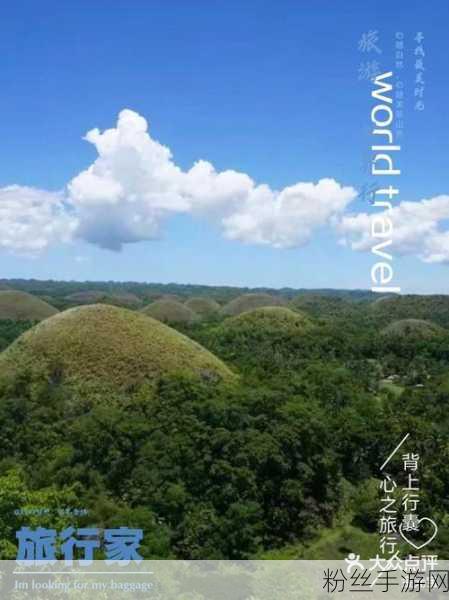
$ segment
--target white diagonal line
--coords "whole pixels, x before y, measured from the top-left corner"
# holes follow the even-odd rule
[[[385,467],[393,457],[399,449],[407,439],[410,435],[410,433],[407,433],[400,443],[398,445],[393,451],[380,468],[380,471],[383,471]]]

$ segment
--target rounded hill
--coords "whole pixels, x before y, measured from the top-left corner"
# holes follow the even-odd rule
[[[313,317],[318,318],[328,318],[343,317],[351,315],[355,311],[355,306],[342,298],[335,296],[331,296],[309,293],[296,296],[289,304],[291,309],[296,310],[303,311]]]
[[[188,308],[198,315],[204,318],[210,317],[217,314],[220,310],[220,305],[214,300],[210,298],[204,297],[192,297],[183,305]]]
[[[228,331],[233,330],[240,333],[246,330],[254,330],[256,335],[284,332],[287,333],[295,333],[304,331],[312,326],[310,319],[305,315],[299,312],[295,312],[287,308],[274,306],[276,307],[263,307],[245,312],[235,317],[227,319],[223,324],[223,328]]]
[[[25,292],[10,290],[0,291],[0,319],[4,320],[31,321],[40,321],[58,313],[57,309],[39,298]]]
[[[182,302],[186,299],[181,296],[177,294],[161,294],[150,293],[146,294],[147,298],[152,301],[166,301],[164,300],[174,301],[182,303]]]
[[[380,299],[370,305],[370,312],[380,323],[387,324],[399,320],[409,319],[411,318],[420,320],[431,321],[445,328],[449,328],[449,295],[403,295]]]
[[[86,304],[103,303],[132,308],[139,307],[142,303],[140,299],[134,294],[127,292],[108,293],[96,290],[89,291],[76,292],[64,298],[72,304]]]
[[[64,298],[69,301],[76,304],[90,304],[101,301],[105,297],[106,293],[96,290],[86,290],[84,291],[76,292],[69,295]]]
[[[369,303],[369,306],[374,307],[378,305],[387,300],[390,300],[395,298],[397,296],[389,294],[391,295],[383,295],[376,298]]]
[[[121,292],[108,295],[105,299],[105,303],[123,307],[128,308],[137,308],[141,306],[142,302],[140,298],[134,294],[129,292]]]
[[[0,357],[0,375],[14,375],[36,368],[61,381],[74,384],[93,383],[112,387],[116,389],[128,389],[145,382],[158,380],[162,376],[178,372],[187,372],[209,379],[228,379],[233,377],[231,371],[216,357],[200,345],[167,326],[142,314],[109,305],[96,304],[67,310],[37,325],[20,336]]]
[[[443,333],[443,330],[437,325],[429,321],[418,319],[401,319],[390,324],[382,330],[381,334],[390,337],[397,337],[404,336],[409,338],[428,339],[439,335]]]
[[[307,316],[284,307],[264,307],[245,312],[235,317],[228,318],[215,329],[210,346],[211,350],[224,359],[265,372],[290,368],[301,355],[301,349],[305,340],[305,334],[315,328]]]
[[[251,293],[247,294],[244,294],[232,300],[221,309],[225,315],[232,316],[236,316],[244,312],[263,307],[278,306],[282,306],[286,303],[282,298],[265,293]]]
[[[142,313],[164,323],[173,323],[192,324],[198,317],[198,315],[188,307],[174,300],[157,300],[142,309]]]

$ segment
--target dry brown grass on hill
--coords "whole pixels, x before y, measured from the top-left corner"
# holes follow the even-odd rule
[[[204,297],[193,297],[188,300],[184,305],[185,306],[193,311],[200,316],[204,318],[210,317],[218,314],[221,308],[219,304],[214,300],[210,298]]]
[[[141,312],[146,315],[164,323],[173,323],[192,324],[198,319],[198,315],[188,307],[176,301],[168,300],[158,300],[144,307]]]
[[[236,316],[244,312],[258,308],[273,306],[281,306],[285,305],[285,301],[279,297],[264,293],[252,293],[248,294],[244,294],[234,299],[224,306],[222,310],[224,315],[232,316]]]
[[[225,364],[197,343],[167,326],[140,313],[107,305],[96,304],[67,310],[41,323],[24,333],[0,357],[0,375],[13,376],[30,370],[43,369],[48,375],[74,384],[99,383],[119,389],[126,389],[141,384],[146,381],[154,381],[164,375],[183,371],[209,378],[230,379],[234,377]]]
[[[30,294],[24,292],[11,290],[0,291],[0,319],[7,320],[15,320],[40,321],[58,313],[57,309],[39,298]]]

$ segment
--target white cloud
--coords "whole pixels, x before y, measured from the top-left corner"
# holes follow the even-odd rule
[[[92,165],[72,180],[68,186],[69,195],[79,217],[78,235],[89,242],[111,249],[120,249],[122,244],[157,238],[163,221],[171,215],[177,213],[212,216],[222,225],[226,237],[245,242],[283,247],[302,245],[308,242],[315,229],[328,223],[330,218],[341,213],[357,193],[351,188],[342,186],[330,179],[324,179],[316,183],[300,183],[277,192],[264,185],[256,185],[248,175],[231,170],[217,172],[211,163],[203,160],[197,161],[189,171],[182,171],[174,162],[170,150],[151,138],[145,119],[133,111],[125,110],[120,113],[116,128],[101,132],[97,129],[88,132],[85,139],[96,147],[99,156]]]
[[[146,120],[132,110],[123,110],[119,115],[116,127],[101,132],[93,128],[84,138],[95,147],[98,155],[94,162],[70,181],[64,194],[17,186],[4,187],[0,196],[1,236],[0,247],[19,252],[35,253],[54,243],[65,242],[74,236],[107,249],[120,250],[123,244],[155,239],[160,236],[164,222],[175,214],[189,214],[197,218],[207,218],[217,223],[227,238],[253,244],[264,244],[279,248],[305,245],[316,231],[340,216],[356,195],[354,188],[342,186],[332,179],[325,178],[315,183],[298,183],[280,190],[273,190],[266,184],[258,185],[246,174],[231,170],[217,171],[211,163],[200,159],[186,172],[175,164],[170,150],[151,137]]]
[[[64,202],[63,194],[16,185],[0,188],[0,249],[27,255],[35,255],[46,248],[51,244],[68,241],[77,226],[77,222]]]
[[[267,186],[259,186],[251,191],[245,201],[237,208],[236,212],[223,220],[225,234],[228,238],[250,243],[267,244],[279,248],[302,246],[309,242],[315,230],[320,227],[329,224],[332,219],[343,212],[346,207],[354,198],[356,193],[353,188],[340,186],[335,180],[326,178],[320,180],[317,184],[309,183],[299,183],[285,188],[279,192],[274,192]]]
[[[229,170],[218,172],[211,163],[200,159],[186,172],[176,165],[170,150],[151,137],[146,120],[132,110],[123,110],[119,115],[116,127],[100,132],[97,128],[88,132],[84,138],[96,147],[98,156],[92,164],[70,181],[65,192],[56,193],[17,185],[0,188],[0,249],[25,254],[35,255],[53,244],[66,242],[75,237],[105,248],[120,250],[124,244],[154,239],[160,236],[165,221],[175,214],[189,214],[195,217],[213,219],[222,229],[224,236],[232,240],[281,248],[306,245],[321,226],[334,225],[343,236],[340,242],[355,250],[369,251],[373,244],[370,215],[363,213],[352,215],[344,213],[357,194],[353,187],[344,187],[333,179],[324,178],[315,183],[301,182],[277,191],[264,184],[257,184],[247,174]],[[392,251],[398,254],[415,256],[428,263],[449,263],[449,195],[443,195],[418,202],[403,202],[391,211],[390,217],[394,228]]]
[[[390,217],[393,227],[391,252],[401,255],[413,255],[425,262],[432,263],[449,263],[449,195],[441,195],[430,199],[424,199],[418,202],[403,202],[389,212],[385,211],[382,215]],[[337,227],[338,231],[344,235],[346,240],[354,250],[363,251],[369,251],[373,245],[373,238],[371,234],[371,221],[373,215],[361,214],[344,216],[340,221]]]

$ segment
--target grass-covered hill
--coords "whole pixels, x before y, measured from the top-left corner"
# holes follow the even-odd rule
[[[198,315],[188,307],[179,302],[172,300],[157,300],[143,308],[141,312],[145,315],[164,323],[179,324],[192,324],[198,319]]]
[[[5,351],[0,355],[0,376],[18,376],[30,370],[44,373],[55,380],[81,386],[85,383],[101,384],[119,389],[128,389],[147,381],[152,382],[167,374],[184,371],[207,378],[232,379],[231,372],[222,362],[198,344],[163,324],[142,314],[111,306],[96,304],[71,309],[52,317],[24,333]]]
[[[445,295],[405,295],[386,298],[382,298],[370,304],[370,312],[379,322],[388,323],[409,318],[431,321],[445,328],[449,328],[449,296]]]
[[[132,293],[128,292],[123,292],[119,293],[113,294],[107,298],[109,303],[119,306],[127,307],[132,308],[137,308],[142,305],[142,301],[139,297]]]
[[[251,332],[256,336],[264,337],[281,332],[289,333],[303,332],[313,326],[311,320],[305,315],[299,312],[295,312],[288,308],[277,306],[267,306],[247,311],[237,316],[226,319],[222,326],[222,328],[229,332],[233,332],[237,335],[247,332]]]
[[[203,318],[209,318],[219,313],[221,307],[216,301],[210,298],[204,297],[191,297],[184,305],[195,313]]]
[[[284,305],[258,307],[230,317],[220,312],[209,319],[198,319],[183,328],[188,337],[140,312],[98,303],[69,309],[34,325],[31,321],[0,321],[0,351],[0,380],[0,558],[16,558],[16,531],[22,526],[53,526],[52,521],[43,522],[14,515],[9,508],[25,505],[78,505],[89,509],[88,517],[63,524],[82,527],[96,524],[102,528],[125,524],[145,530],[142,554],[145,558],[233,559],[250,558],[340,558],[351,552],[372,555],[378,542],[379,467],[406,431],[411,433],[407,450],[422,455],[422,505],[441,526],[432,553],[447,554],[449,531],[446,523],[449,471],[446,448],[449,428],[449,331],[427,336],[436,326],[432,317],[423,325],[413,312],[421,299],[406,300],[410,314],[390,324],[389,312],[370,306],[367,295],[323,294],[300,294],[293,310]],[[160,287],[86,283],[66,282],[29,282],[29,289],[51,299],[91,290],[105,295],[130,293],[147,302],[164,293],[177,293],[183,301],[175,308],[189,311],[188,298],[213,298],[221,304],[243,294],[235,288]],[[390,465],[401,484],[403,471],[400,454]],[[289,290],[268,293],[279,303],[293,298]],[[408,334],[408,329],[427,332],[420,338]],[[391,299],[377,301],[379,307]]]
[[[65,297],[68,302],[80,305],[83,304],[92,304],[100,301],[107,295],[103,292],[94,290],[86,290],[77,292],[76,292]]]
[[[324,318],[326,319],[350,317],[356,314],[359,307],[356,303],[337,296],[331,296],[316,294],[302,294],[297,296],[290,302],[289,307],[294,310],[302,311],[314,318]]]
[[[443,334],[444,330],[440,327],[432,322],[419,319],[403,319],[401,320],[395,321],[384,328],[381,333],[385,336],[394,337],[404,336],[410,338],[416,339],[431,338]]]
[[[280,289],[221,286],[210,286],[194,284],[182,284],[172,283],[164,284],[158,283],[99,281],[70,281],[10,279],[0,279],[0,289],[14,289],[40,296],[49,296],[62,301],[66,296],[83,291],[99,291],[104,295],[119,294],[128,292],[134,294],[143,300],[149,300],[163,299],[167,297],[181,301],[197,296],[212,298],[222,305],[243,294],[252,293],[263,293],[289,300],[298,295],[314,293],[323,296],[341,297],[351,301],[374,300],[379,296],[368,290],[350,290],[324,289],[308,290],[301,288],[284,288]]]
[[[100,291],[92,290],[86,291],[77,292],[69,295],[64,299],[71,305],[77,305],[99,303],[110,304],[127,308],[139,308],[142,304],[141,299],[134,294],[129,292],[120,292],[108,294]]]
[[[214,331],[210,338],[211,348],[226,360],[242,363],[260,369],[287,368],[292,358],[296,358],[295,350],[297,350],[301,339],[305,334],[313,329],[313,324],[307,316],[284,307],[272,306],[259,308],[244,312],[237,316],[225,319]]]
[[[175,294],[150,294],[152,293],[148,294],[148,298],[153,301],[157,300],[158,301],[173,301],[181,303],[185,300],[185,297],[181,295]]]
[[[46,302],[30,294],[24,292],[11,290],[0,291],[0,320],[27,321],[40,321],[58,313],[58,310]]]
[[[274,296],[270,294],[262,293],[253,293],[249,294],[244,294],[231,301],[223,307],[222,311],[224,315],[231,316],[236,316],[244,312],[258,308],[273,306],[282,306],[285,304],[285,300],[278,296]]]

